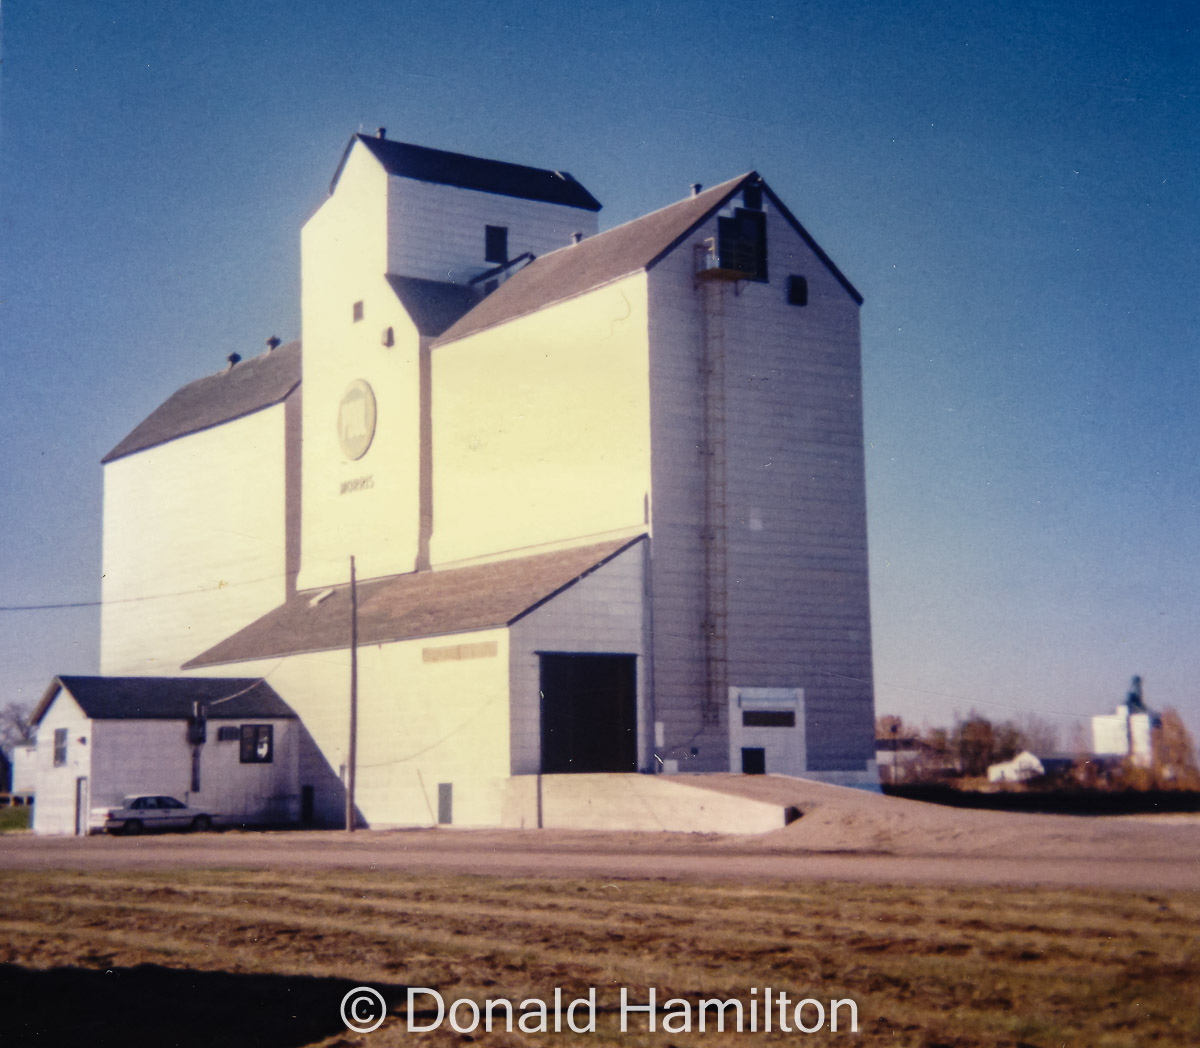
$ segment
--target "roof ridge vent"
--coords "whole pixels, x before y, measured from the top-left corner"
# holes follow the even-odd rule
[[[227,370],[231,370],[240,362],[242,358],[240,354],[233,352],[226,357],[228,364]]]
[[[571,243],[574,245],[579,244],[584,238],[584,234],[580,231],[576,231],[571,233]]]
[[[281,343],[280,337],[273,335],[266,339],[266,344],[269,352],[275,350]]]
[[[328,588],[313,596],[308,602],[308,607],[316,607],[334,594],[334,588]]]
[[[376,137],[381,140],[387,139],[386,138],[387,127],[378,127],[376,133]]]
[[[690,185],[691,197],[697,197],[701,192],[703,188],[702,184],[697,182]]]

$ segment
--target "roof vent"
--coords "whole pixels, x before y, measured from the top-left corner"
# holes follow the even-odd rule
[[[242,360],[241,355],[235,352],[227,355],[228,369],[231,369]]]
[[[694,197],[698,196],[702,190],[703,187],[701,183],[692,183],[690,187],[691,191],[691,196]]]
[[[311,598],[308,603],[308,607],[316,607],[335,593],[331,587],[318,593]]]
[[[571,243],[576,244],[580,243],[584,237],[583,233],[579,231],[576,231],[571,234]]]
[[[266,339],[266,343],[269,352],[274,350],[281,344],[281,340],[276,336],[272,335]]]
[[[384,127],[377,128],[376,137],[381,140],[386,138],[386,133],[387,129]]]

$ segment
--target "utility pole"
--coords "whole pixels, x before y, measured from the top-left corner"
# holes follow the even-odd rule
[[[348,767],[346,797],[345,822],[347,831],[352,832],[356,829],[355,802],[356,768],[357,758],[357,600],[355,558],[350,556],[350,601],[351,605],[350,642],[350,705]]]

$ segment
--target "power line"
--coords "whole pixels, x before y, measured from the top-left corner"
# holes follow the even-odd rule
[[[107,606],[193,595],[257,583],[284,579],[288,573],[277,573],[237,582],[221,581],[211,586],[195,587],[184,590],[166,593],[150,594],[132,597],[103,600],[17,605],[0,605],[0,613],[72,609]]]

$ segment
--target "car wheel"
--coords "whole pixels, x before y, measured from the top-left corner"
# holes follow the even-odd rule
[[[206,832],[212,829],[212,821],[210,817],[206,815],[196,816],[192,823],[192,830],[199,832]]]
[[[139,820],[129,820],[124,823],[123,833],[129,835],[137,835],[141,833],[143,829],[143,823]]]

